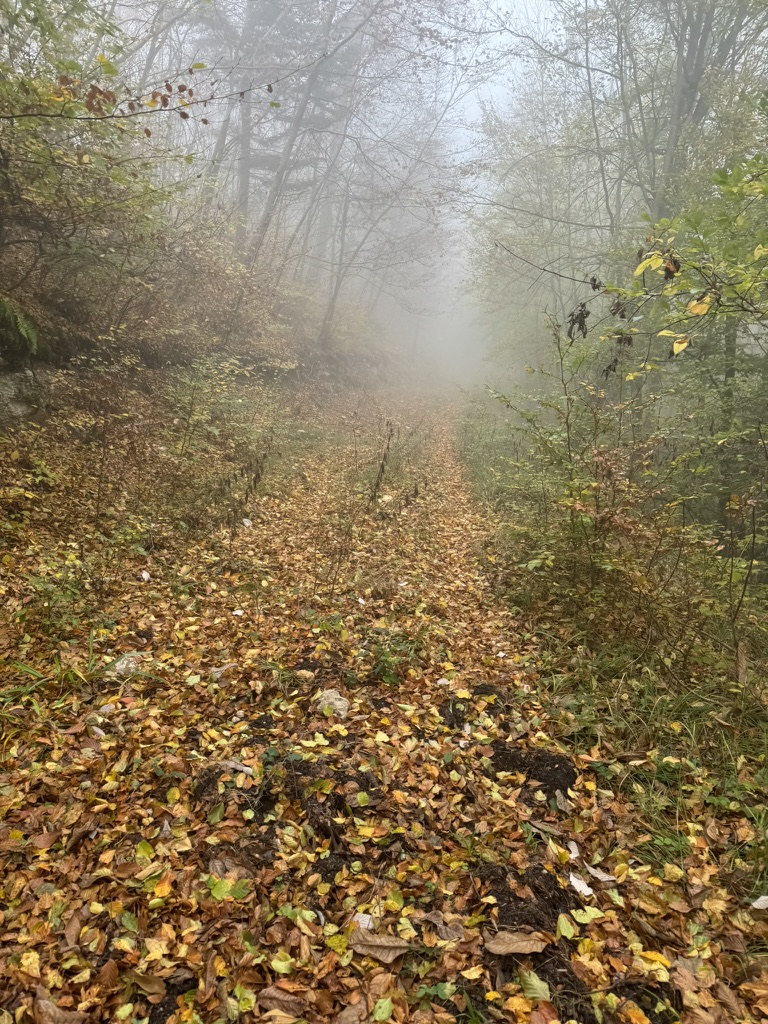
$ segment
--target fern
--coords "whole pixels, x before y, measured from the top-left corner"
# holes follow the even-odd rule
[[[0,298],[0,353],[4,350],[22,349],[26,355],[36,355],[38,348],[38,333],[35,324],[26,314],[19,311],[9,300]]]

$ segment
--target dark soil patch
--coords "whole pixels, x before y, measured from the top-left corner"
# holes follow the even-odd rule
[[[553,1003],[557,1009],[561,1020],[574,1020],[582,1024],[598,1024],[590,996],[590,989],[574,973],[567,952],[550,946],[547,951],[532,955],[533,966],[537,975],[549,985]]]
[[[343,855],[332,853],[327,857],[320,859],[316,862],[315,867],[324,882],[329,883],[333,883],[338,872],[343,870],[351,858],[350,855]]]
[[[496,698],[488,701],[482,712],[491,717],[501,717],[513,707],[513,701],[508,691],[501,687],[488,683],[482,683],[473,690],[475,697]]]
[[[525,776],[527,784],[539,783],[540,788],[550,799],[554,798],[558,790],[564,793],[575,784],[577,772],[569,759],[563,755],[550,753],[543,750],[527,750],[511,746],[503,741],[498,740],[493,743],[492,766],[496,773],[502,772],[517,773]]]
[[[170,982],[167,987],[166,994],[160,1002],[152,1006],[149,1016],[149,1024],[164,1024],[178,1009],[177,1003],[178,997],[198,987],[198,981],[196,977],[175,982]]]
[[[679,1013],[682,1009],[682,1002],[678,994],[667,983],[653,989],[636,982],[624,982],[611,988],[611,992],[623,1000],[631,1000],[642,1010],[653,1024],[672,1024],[679,1019]],[[656,1010],[659,1001],[667,1001],[673,1009]]]
[[[250,820],[251,824],[262,824],[265,817],[273,813],[277,802],[277,795],[272,792],[265,783],[260,786],[249,790],[235,791],[238,807],[244,807],[253,812],[253,816]]]
[[[393,710],[394,706],[393,702],[386,698],[372,696],[367,699],[371,707],[371,708],[378,712],[383,711],[387,714]]]
[[[196,801],[209,808],[220,802],[222,798],[218,791],[218,783],[225,771],[221,769],[211,767],[203,770],[194,782],[192,788],[192,794]]]
[[[541,867],[532,867],[519,875],[511,874],[504,868],[498,865],[484,865],[474,873],[476,879],[491,884],[482,887],[495,898],[498,915],[496,919],[499,928],[513,930],[527,926],[535,930],[555,931],[558,916],[570,909],[569,895],[560,885],[554,874]]]
[[[439,707],[439,714],[444,725],[452,729],[459,729],[468,721],[470,714],[474,714],[474,708],[465,701],[454,699]]]
[[[249,721],[250,730],[254,733],[270,732],[274,728],[275,720],[271,714],[265,713]]]

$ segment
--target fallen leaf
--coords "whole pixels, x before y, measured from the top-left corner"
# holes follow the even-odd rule
[[[485,947],[489,952],[500,955],[534,953],[543,951],[550,942],[541,937],[540,933],[507,932],[503,931],[498,933],[485,943]]]
[[[348,938],[348,944],[356,953],[374,958],[385,964],[390,964],[399,956],[406,952],[411,947],[401,939],[388,934],[377,934],[365,931],[359,928],[355,928]]]
[[[33,1005],[33,1013],[35,1024],[83,1024],[88,1018],[88,1014],[83,1012],[66,1010],[58,1007],[51,1000],[46,990],[39,986]]]
[[[260,1007],[265,1010],[276,1009],[295,1016],[302,1016],[307,1008],[304,1000],[282,988],[279,982],[262,990],[258,993],[257,1000]]]
[[[583,896],[590,896],[594,894],[594,891],[580,876],[573,872],[571,872],[569,876],[569,880],[572,887]]]
[[[520,984],[524,995],[527,999],[540,1000],[551,1002],[551,994],[548,984],[533,971],[521,970],[519,973]]]
[[[361,1024],[368,1019],[367,1001],[362,999],[358,1002],[348,1006],[337,1015],[334,1019],[334,1024]]]
[[[115,987],[119,980],[119,969],[117,964],[111,957],[101,968],[96,978],[96,982],[102,990],[108,991]]]
[[[164,996],[166,989],[166,985],[163,979],[150,975],[141,974],[133,969],[124,974],[126,978],[131,981],[146,995],[159,995]]]

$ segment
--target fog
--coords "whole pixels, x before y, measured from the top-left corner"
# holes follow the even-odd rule
[[[582,5],[560,0],[545,4],[456,0],[214,0],[99,0],[86,8],[61,6],[61,39],[45,40],[46,17],[7,14],[6,57],[31,73],[45,65],[45,45],[61,70],[59,103],[82,103],[99,131],[70,134],[64,145],[81,165],[90,160],[103,177],[92,185],[106,193],[135,185],[177,232],[166,248],[189,248],[214,279],[228,262],[241,281],[231,293],[213,284],[212,309],[226,348],[261,360],[275,355],[313,365],[334,352],[353,362],[356,352],[377,353],[393,374],[416,363],[475,383],[488,376],[490,363],[519,370],[546,344],[545,313],[564,320],[591,278],[621,283],[632,273],[632,257],[648,231],[642,220],[658,221],[706,198],[714,169],[753,150],[765,123],[755,99],[766,85],[766,13],[760,6],[736,0],[667,0],[650,8],[634,0],[590,0]],[[103,217],[95,231],[111,237],[115,255],[131,248],[126,226]],[[23,294],[35,271],[8,283]]]

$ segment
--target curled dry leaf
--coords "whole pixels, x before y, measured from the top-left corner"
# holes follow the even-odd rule
[[[550,942],[539,933],[530,933],[501,931],[485,942],[485,948],[490,952],[498,955],[521,954],[535,953],[543,951]]]
[[[257,996],[259,1007],[265,1010],[276,1009],[295,1016],[302,1016],[306,1008],[304,1000],[281,987],[278,982],[262,990]]]
[[[349,1005],[338,1014],[334,1019],[333,1024],[361,1024],[368,1019],[367,1001],[363,998],[354,1004]]]
[[[443,941],[462,941],[464,938],[464,928],[460,921],[456,921],[449,923],[445,922],[442,912],[437,910],[424,915],[421,920],[434,924],[439,939]]]
[[[594,891],[580,876],[573,872],[571,872],[569,876],[570,883],[575,890],[580,894],[584,896],[590,896],[594,894]]]
[[[355,952],[376,959],[385,964],[390,964],[399,956],[406,952],[411,947],[404,941],[394,936],[386,934],[375,934],[356,927],[349,937],[348,944]]]
[[[57,1006],[51,1001],[47,991],[39,985],[33,1006],[33,1012],[35,1024],[84,1024],[88,1017],[87,1013],[62,1009]]]
[[[165,982],[160,978],[150,975],[143,975],[136,971],[132,970],[126,973],[126,978],[133,982],[144,994],[150,996],[157,995],[164,996],[166,989]]]
[[[588,873],[599,881],[607,883],[616,881],[616,877],[598,868],[593,867],[586,863],[584,866]]]

